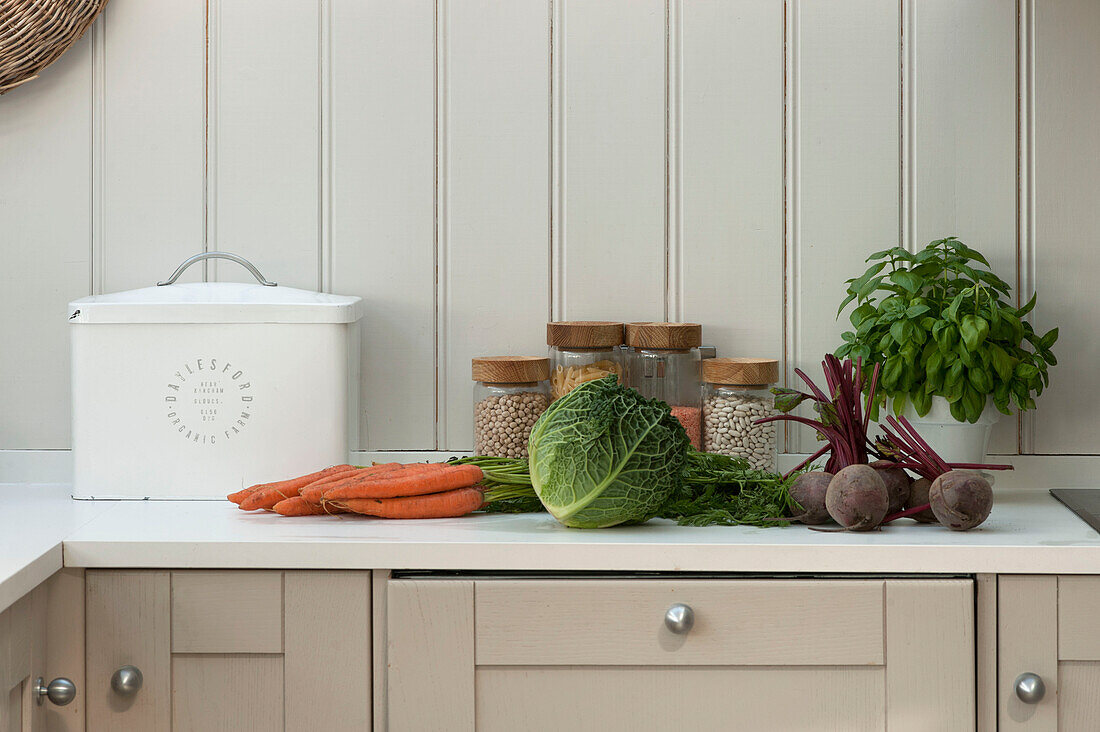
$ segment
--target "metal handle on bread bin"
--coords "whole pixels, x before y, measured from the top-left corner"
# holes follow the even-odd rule
[[[184,271],[194,263],[208,259],[226,259],[238,263],[250,272],[261,285],[275,287],[277,283],[266,280],[257,268],[250,262],[241,256],[227,252],[216,251],[214,252],[206,252],[195,255],[182,262],[172,274],[168,280],[159,282],[156,286],[165,286],[173,284]]]

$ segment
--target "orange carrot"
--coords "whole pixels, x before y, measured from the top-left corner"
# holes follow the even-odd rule
[[[355,466],[343,464],[330,467],[320,471],[288,480],[255,486],[256,489],[243,499],[239,505],[242,510],[271,509],[280,500],[298,495],[300,489],[320,479],[333,475],[355,470]]]
[[[332,490],[345,490],[371,481],[438,473],[443,469],[443,465],[436,463],[412,463],[408,464],[399,464],[397,468],[376,473],[367,473],[356,475],[348,475],[342,480],[322,486],[322,496]]]
[[[300,490],[299,494],[309,502],[319,506],[321,501],[323,491],[338,482],[354,478],[375,475],[387,474],[391,472],[403,468],[402,464],[394,462],[395,463],[378,464],[365,468],[332,475],[314,482]]]
[[[332,513],[343,513],[344,511],[334,505],[328,505],[324,506],[308,502],[301,495],[284,499],[275,504],[273,508],[276,513],[285,516],[293,516],[324,515]]]
[[[228,500],[239,505],[246,497],[257,490],[259,486],[252,486],[230,494],[227,497]]]
[[[335,501],[337,506],[353,512],[385,518],[398,519],[416,519],[447,518],[463,516],[483,506],[483,496],[481,490],[475,487],[464,487],[456,489],[432,494],[390,498],[353,498]]]
[[[482,470],[474,465],[448,465],[439,469],[429,470],[411,474],[404,472],[393,477],[388,474],[375,477],[368,477],[364,480],[341,481],[323,491],[323,495],[326,500],[337,500],[359,498],[389,498],[437,493],[476,485],[483,477]]]

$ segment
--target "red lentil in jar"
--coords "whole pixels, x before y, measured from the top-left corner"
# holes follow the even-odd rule
[[[681,406],[671,406],[671,414],[678,419],[683,426],[693,447],[697,450],[702,450],[701,435],[701,409],[697,407]]]

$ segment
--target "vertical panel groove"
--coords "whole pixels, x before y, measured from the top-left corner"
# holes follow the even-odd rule
[[[201,231],[202,239],[201,246],[202,252],[209,252],[209,239],[210,199],[209,192],[210,152],[209,135],[211,75],[210,52],[210,44],[211,38],[210,29],[211,3],[218,0],[207,0],[204,4],[203,51],[203,110],[202,121],[203,127],[202,138],[203,154],[202,177],[202,220]],[[208,260],[203,260],[202,264],[203,281],[207,281]]]
[[[447,284],[446,232],[447,213],[446,182],[447,141],[446,73],[447,60],[446,35],[446,20],[447,0],[437,0],[435,14],[435,203],[434,252],[436,321],[435,326],[436,400],[436,449],[443,449],[448,445],[447,436],[447,320],[450,309]]]
[[[665,320],[682,321],[684,317],[684,280],[682,226],[682,162],[683,158],[682,135],[683,99],[682,84],[683,47],[682,32],[682,0],[666,0],[666,31],[665,38],[666,50],[665,87],[666,94],[665,117],[666,132],[665,139],[665,177],[666,181],[665,226],[666,271]]]
[[[554,72],[556,55],[554,21],[556,4],[554,0],[547,0],[547,51],[549,63],[547,70],[547,128],[549,132],[547,136],[547,208],[548,226],[547,249],[547,321],[557,321],[557,301],[556,280],[558,275],[557,266],[556,236],[557,224],[555,214],[555,163],[555,140],[554,133],[556,121],[555,106],[555,85]]]
[[[1017,71],[1018,93],[1017,125],[1018,129],[1018,186],[1017,203],[1018,215],[1017,238],[1017,306],[1026,303],[1035,292],[1036,282],[1035,225],[1035,139],[1034,116],[1035,111],[1034,66],[1034,0],[1018,0],[1018,64]],[[1017,449],[1020,454],[1033,454],[1035,445],[1035,421],[1032,412],[1022,412],[1018,420]],[[1025,318],[1034,324],[1034,310]]]
[[[552,308],[552,320],[568,320],[567,298],[565,221],[566,211],[566,172],[564,163],[566,140],[566,116],[564,107],[566,58],[564,53],[565,23],[565,0],[550,0],[552,16],[551,21],[550,75],[551,131],[550,137],[553,150],[551,157],[551,214],[552,278],[553,288],[551,295],[554,304]]]
[[[89,294],[103,294],[106,264],[105,243],[105,175],[106,127],[105,123],[106,105],[106,30],[109,14],[103,13],[91,29],[92,61],[91,96],[92,122],[90,131],[91,159],[90,211],[91,221],[90,274]]]
[[[331,158],[332,132],[332,99],[333,73],[332,26],[334,10],[334,0],[319,0],[319,39],[318,124],[318,251],[317,255],[318,277],[318,291],[332,292],[332,200],[333,180]]]
[[[784,385],[792,388],[796,380],[794,369],[799,361],[799,338],[797,313],[798,267],[798,250],[799,240],[798,227],[799,195],[798,134],[799,56],[799,0],[786,0],[784,14],[785,32],[784,75],[784,166],[784,309]],[[783,423],[787,452],[797,452],[801,446],[798,433]]]
[[[207,0],[206,47],[206,72],[204,136],[205,155],[203,177],[203,230],[204,236],[203,251],[219,251],[217,214],[218,210],[218,149],[219,69],[221,33],[220,26],[221,0]],[[217,260],[204,260],[202,264],[202,282],[215,281],[217,277]]]
[[[916,244],[913,235],[913,198],[915,194],[913,169],[915,156],[913,126],[913,105],[914,43],[913,3],[899,0],[899,135],[901,155],[899,165],[899,245],[911,252],[915,251]]]

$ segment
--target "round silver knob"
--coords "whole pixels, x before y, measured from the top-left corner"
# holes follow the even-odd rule
[[[1030,704],[1037,704],[1044,698],[1046,689],[1043,679],[1036,673],[1026,672],[1019,675],[1014,682],[1014,687],[1016,695],[1023,703]]]
[[[666,612],[664,620],[666,626],[672,633],[679,634],[686,634],[691,630],[694,624],[694,611],[689,605],[677,603],[671,606]]]
[[[63,677],[54,678],[47,686],[42,677],[38,677],[35,682],[34,689],[37,704],[42,705],[47,697],[54,705],[63,706],[69,704],[74,700],[77,692],[75,684],[70,679]]]
[[[143,676],[141,671],[137,667],[130,665],[125,665],[116,670],[111,678],[111,688],[117,693],[123,696],[133,696],[142,688],[143,682]]]

